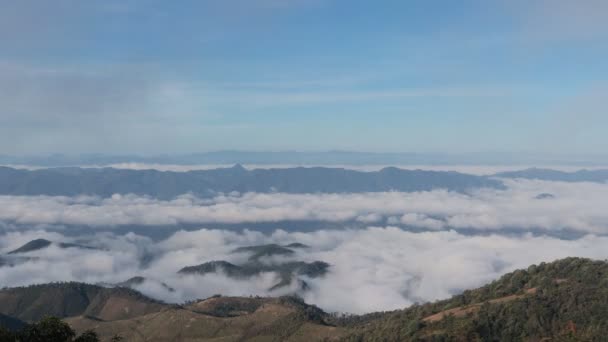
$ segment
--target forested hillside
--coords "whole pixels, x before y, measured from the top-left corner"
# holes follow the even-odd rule
[[[404,310],[382,315],[370,315],[366,321],[363,317],[355,317],[353,327],[357,331],[348,337],[349,341],[539,341],[606,341],[608,325],[608,262],[576,258],[568,258],[551,263],[545,263],[513,272],[482,288],[465,292],[448,300],[417,306]],[[347,318],[343,324],[350,324]]]

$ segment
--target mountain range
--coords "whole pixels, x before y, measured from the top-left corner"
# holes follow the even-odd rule
[[[530,165],[534,164],[551,165],[595,165],[602,162],[604,166],[608,160],[606,156],[594,155],[583,156],[579,154],[575,156],[552,156],[544,154],[508,153],[464,153],[456,154],[434,153],[409,153],[405,152],[383,153],[348,151],[339,150],[319,152],[277,151],[247,151],[225,150],[209,152],[171,155],[129,155],[85,154],[75,155],[57,154],[33,156],[18,156],[0,155],[0,164],[25,165],[48,167],[56,167],[86,165],[104,165],[126,163],[166,164],[183,165],[227,165],[239,163],[256,164],[334,165],[494,165]]]
[[[535,168],[531,168],[523,170],[498,173],[494,175],[496,177],[518,179],[529,179],[549,181],[574,182],[590,182],[603,183],[608,181],[608,170],[604,170],[600,169],[596,170],[580,170],[572,172],[556,171],[558,170]]]
[[[131,170],[108,168],[58,168],[29,170],[0,167],[0,195],[39,195],[62,196],[93,195],[108,197],[114,194],[127,194],[146,195],[167,200],[188,192],[201,197],[209,197],[218,193],[243,192],[323,193],[339,193],[401,191],[406,192],[444,189],[463,192],[470,189],[483,187],[502,188],[503,184],[499,181],[487,177],[451,172],[412,170],[406,170],[390,167],[374,172],[365,172],[336,168],[315,167],[311,168],[262,169],[248,170],[239,165],[229,168],[183,172],[163,172],[155,170]]]
[[[92,195],[108,198],[114,194],[128,194],[145,195],[163,199],[169,199],[188,193],[203,197],[210,197],[219,193],[244,192],[270,193],[274,192],[291,193],[345,193],[399,191],[404,192],[427,191],[435,189],[444,189],[457,192],[464,192],[477,188],[489,188],[502,189],[506,187],[500,179],[528,179],[573,182],[595,182],[602,183],[608,181],[608,170],[582,170],[574,172],[566,172],[547,169],[528,169],[519,171],[503,172],[488,176],[473,175],[447,171],[408,170],[391,167],[372,172],[365,172],[339,168],[317,167],[306,167],[249,170],[238,164],[229,168],[180,172],[149,170],[132,170],[109,168],[80,168],[76,167],[30,170],[0,167],[0,195],[38,195],[61,196]]]

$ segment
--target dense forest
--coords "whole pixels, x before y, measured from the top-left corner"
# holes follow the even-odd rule
[[[526,270],[515,271],[484,287],[474,290],[467,291],[448,300],[417,306],[395,312],[358,317],[344,318],[342,324],[351,325],[356,331],[345,339],[351,341],[607,341],[608,334],[608,262],[576,258],[568,258],[559,261],[531,266]]]
[[[26,325],[17,331],[13,331],[0,327],[0,342],[100,342],[98,334],[91,330],[86,331],[77,336],[75,331],[66,323],[55,317],[48,316],[36,323]],[[118,334],[111,338],[111,342],[118,342],[124,340]]]

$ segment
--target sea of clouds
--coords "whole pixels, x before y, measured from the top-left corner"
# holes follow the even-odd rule
[[[118,283],[134,276],[145,276],[149,280],[136,288],[148,296],[176,303],[217,294],[245,296],[250,295],[275,296],[294,292],[296,288],[286,288],[276,291],[267,290],[278,281],[277,275],[268,272],[247,280],[235,280],[219,274],[181,276],[176,272],[183,267],[213,260],[226,260],[236,263],[243,262],[247,255],[231,253],[235,247],[271,243],[286,244],[296,242],[307,244],[311,248],[298,250],[295,255],[265,262],[278,262],[292,260],[314,261],[323,260],[331,264],[329,273],[322,278],[306,279],[312,289],[303,294],[304,299],[328,311],[359,313],[404,308],[414,303],[446,298],[465,289],[474,288],[489,282],[510,271],[537,263],[572,256],[604,259],[608,257],[608,237],[589,235],[573,240],[527,234],[512,237],[499,235],[472,236],[450,231],[409,232],[396,227],[370,227],[356,230],[323,230],[312,232],[289,232],[277,230],[270,235],[252,231],[234,232],[215,230],[178,231],[167,239],[159,242],[135,234],[117,235],[110,233],[99,233],[75,239],[64,236],[60,233],[34,230],[5,232],[0,238],[0,252],[5,253],[35,238],[44,238],[54,241],[80,242],[101,248],[97,250],[73,248],[62,249],[55,246],[27,254],[38,258],[13,267],[0,267],[0,286],[15,286],[56,281],[78,281],[92,283]],[[172,293],[162,286],[163,282],[176,290]]]
[[[132,195],[115,195],[109,198],[82,196],[77,197],[27,196],[0,196],[0,221],[29,225],[51,224],[68,225],[82,225],[107,228],[128,225],[158,225],[173,226],[212,223],[230,224],[293,221],[315,221],[336,223],[353,221],[369,225],[385,223],[392,225],[403,225],[432,230],[469,229],[482,231],[519,230],[573,231],[587,233],[608,234],[608,183],[573,183],[526,180],[505,180],[507,190],[489,189],[479,189],[466,194],[441,190],[408,193],[393,192],[338,194],[232,193],[205,199],[186,194],[171,200],[162,200]],[[541,194],[550,195],[546,198],[537,198]]]
[[[205,200],[187,194],[168,201],[130,195],[102,199],[94,197],[0,196],[0,254],[4,255],[34,239],[42,238],[57,242],[71,242],[95,247],[99,249],[61,248],[55,245],[26,255],[33,259],[11,266],[0,267],[0,288],[56,281],[79,281],[91,283],[118,283],[135,276],[145,276],[148,280],[136,288],[152,297],[175,303],[219,294],[276,296],[296,291],[296,285],[275,291],[267,290],[280,279],[270,272],[245,280],[232,279],[220,274],[182,276],[176,273],[180,268],[215,260],[225,260],[238,264],[245,261],[247,255],[231,252],[237,247],[272,243],[285,244],[299,242],[310,246],[290,256],[270,259],[265,262],[306,261],[325,261],[331,265],[328,274],[320,278],[306,280],[311,289],[302,295],[306,301],[329,311],[360,313],[403,308],[417,302],[437,300],[487,283],[512,270],[571,256],[608,259],[608,184],[506,180],[507,190],[482,189],[466,194],[438,190],[418,193],[294,194],[233,193]],[[306,220],[337,224],[343,228],[300,232],[286,229],[269,231],[205,229],[205,223],[232,223],[285,222]],[[171,227],[167,239],[155,240],[139,232],[124,233],[114,228],[133,224],[157,229],[163,225]],[[77,235],[69,233],[72,225],[83,225],[88,227]],[[578,232],[566,240],[554,233],[567,230]],[[183,224],[200,225],[197,229],[181,229]],[[172,293],[162,283],[176,289]],[[359,229],[349,224],[357,221]],[[62,229],[48,230],[51,225]]]

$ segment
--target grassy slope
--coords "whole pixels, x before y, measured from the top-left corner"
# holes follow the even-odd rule
[[[67,320],[78,332],[93,328],[103,338],[108,338],[118,333],[128,341],[191,341],[198,340],[221,341],[240,341],[244,340],[261,341],[310,341],[335,340],[344,335],[345,329],[325,325],[320,317],[315,317],[307,312],[308,306],[284,298],[274,299],[262,298],[258,299],[228,298],[221,297],[190,304],[184,307],[176,307],[131,319],[106,322],[84,317],[75,317]],[[211,314],[227,312],[233,313],[230,317],[219,317]],[[234,310],[226,309],[232,305]]]
[[[37,321],[47,315],[51,315],[62,318],[81,315],[88,315],[107,320],[124,319],[158,311],[167,306],[161,303],[148,298],[135,291],[124,288],[105,288],[94,285],[71,283],[57,283],[5,289],[0,290],[0,313],[26,321]]]

